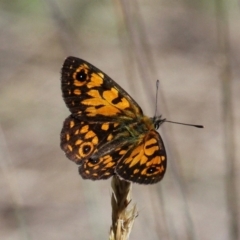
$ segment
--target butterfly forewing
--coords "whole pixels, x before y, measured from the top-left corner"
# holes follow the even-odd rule
[[[102,121],[108,119],[112,120],[116,119],[120,120],[121,118],[128,119],[137,118],[142,115],[142,110],[134,100],[123,89],[104,73],[86,61],[73,57],[68,57],[65,61],[62,70],[62,87],[63,97],[66,104],[72,113],[87,119],[92,118],[97,118]]]

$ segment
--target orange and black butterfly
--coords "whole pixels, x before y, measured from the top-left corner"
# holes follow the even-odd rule
[[[150,118],[144,115],[140,107],[131,96],[107,75],[89,63],[76,57],[68,57],[65,61],[62,68],[62,90],[64,101],[72,114],[65,120],[61,134],[61,147],[68,158],[79,164],[79,173],[83,178],[95,180],[106,179],[116,174],[125,180],[142,184],[152,184],[160,181],[163,177],[166,170],[167,162],[166,153],[163,142],[159,134],[156,130],[165,120],[160,117],[156,117]]]

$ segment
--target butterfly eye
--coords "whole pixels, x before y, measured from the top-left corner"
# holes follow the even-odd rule
[[[83,69],[81,71],[76,74],[76,76],[77,80],[85,82],[84,81],[86,80],[87,76],[87,75]]]
[[[159,128],[160,124],[157,122],[153,124],[155,125],[154,126],[156,130]]]

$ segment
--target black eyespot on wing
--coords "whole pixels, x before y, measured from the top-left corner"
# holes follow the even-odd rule
[[[147,173],[150,174],[152,174],[157,171],[157,168],[155,167],[151,167],[147,169]]]
[[[76,74],[76,78],[77,80],[82,82],[86,81],[87,77],[87,75],[84,71],[83,68],[81,71]]]
[[[89,157],[88,162],[92,164],[97,164],[99,161],[99,159],[90,158]]]
[[[83,146],[83,150],[82,148],[84,154],[88,154],[91,150],[92,149],[91,146],[87,145]]]

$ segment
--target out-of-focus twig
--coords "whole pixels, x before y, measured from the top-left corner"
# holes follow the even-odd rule
[[[234,137],[234,126],[232,104],[232,93],[231,89],[232,85],[232,79],[230,51],[229,28],[228,22],[227,7],[227,2],[222,0],[216,0],[217,26],[218,40],[220,64],[220,76],[222,84],[222,99],[223,107],[222,111],[223,115],[224,139],[224,147],[226,166],[226,192],[228,213],[229,221],[229,225],[230,235],[228,239],[233,239],[231,240],[239,239],[238,232],[239,234],[238,213],[237,215],[238,210],[237,189],[237,184],[235,167],[236,165]]]

